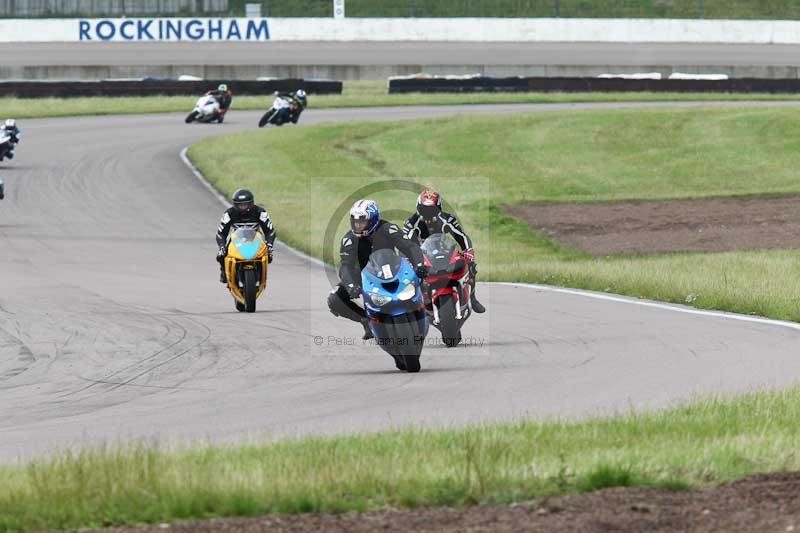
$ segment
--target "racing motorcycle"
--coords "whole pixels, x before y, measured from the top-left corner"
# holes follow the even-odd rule
[[[260,129],[261,128],[269,124],[277,126],[280,126],[291,120],[294,103],[283,97],[276,97],[270,109],[263,115],[258,124]]]
[[[256,312],[256,301],[264,291],[266,285],[268,270],[268,247],[265,237],[260,228],[259,223],[243,223],[234,225],[231,229],[225,261],[225,269],[229,290],[234,297],[236,309],[241,312]]]
[[[206,95],[198,99],[192,112],[186,117],[185,122],[188,124],[194,121],[205,123],[209,123],[215,120],[222,124],[225,113],[220,108],[220,104],[214,96]]]
[[[366,266],[362,271],[362,294],[366,313],[376,343],[393,358],[398,369],[409,372],[420,372],[420,357],[428,329],[428,323],[424,308],[420,281],[407,258],[400,258],[392,249],[380,249],[372,253]]]
[[[424,286],[426,311],[431,324],[441,332],[443,341],[447,347],[456,347],[462,340],[461,328],[471,314],[471,282],[468,262],[462,255],[454,238],[448,233],[437,233],[430,236],[422,243],[421,248],[429,274],[425,280]]]

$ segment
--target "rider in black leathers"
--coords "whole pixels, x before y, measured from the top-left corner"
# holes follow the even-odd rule
[[[463,229],[455,216],[442,210],[442,197],[436,190],[429,189],[422,192],[417,199],[417,211],[410,216],[404,225],[406,237],[420,244],[432,234],[449,232],[462,249],[462,253],[468,261],[471,276],[471,305],[474,312],[479,313],[485,313],[485,307],[477,300],[476,295],[475,283],[477,271],[477,265],[474,259],[474,253],[472,241]]]
[[[216,90],[211,90],[206,93],[209,96],[213,96],[218,102],[220,107],[217,119],[220,123],[224,120],[224,116],[232,104],[232,91],[228,89],[227,84],[220,84]]]
[[[7,119],[3,126],[3,130],[9,135],[10,141],[6,155],[7,159],[13,159],[14,155],[14,150],[16,146],[19,142],[20,131],[14,119]]]
[[[288,120],[295,124],[299,121],[300,116],[307,106],[307,95],[305,91],[300,89],[295,92],[282,92],[276,91],[275,96],[282,98],[290,102],[291,106],[289,110]]]
[[[218,248],[217,259],[221,268],[220,283],[227,283],[224,265],[225,258],[227,254],[228,235],[232,225],[240,223],[259,223],[268,245],[268,263],[273,262],[273,247],[276,236],[276,231],[266,209],[254,204],[254,197],[251,191],[244,189],[239,189],[233,194],[232,201],[234,205],[223,213],[216,236],[216,240]]]
[[[372,251],[382,249],[396,249],[406,256],[415,268],[417,275],[423,280],[428,274],[428,270],[424,263],[424,257],[417,243],[405,238],[402,229],[393,223],[381,219],[377,204],[370,200],[359,200],[353,206],[350,212],[351,228],[342,238],[340,246],[340,256],[339,283],[329,296],[328,303],[331,313],[357,322],[361,322],[365,330],[364,339],[372,338],[365,310],[353,301],[362,295],[361,270],[366,266]]]

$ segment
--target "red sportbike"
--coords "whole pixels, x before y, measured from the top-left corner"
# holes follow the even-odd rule
[[[438,233],[428,237],[421,246],[429,273],[423,286],[424,302],[430,323],[441,332],[443,341],[447,347],[456,347],[462,340],[461,328],[471,313],[471,281],[469,263],[459,250],[458,244],[449,233]]]

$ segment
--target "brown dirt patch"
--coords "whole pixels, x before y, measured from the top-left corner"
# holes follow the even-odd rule
[[[531,204],[507,207],[510,214],[541,230],[550,238],[595,256],[623,254],[685,252],[718,252],[739,250],[800,248],[800,196],[726,198],[699,200],[643,201],[588,204]]]
[[[287,532],[321,531],[338,532],[394,531],[435,532],[486,532],[509,531],[547,532],[562,531],[601,532],[667,532],[680,531],[703,532],[771,532],[800,531],[800,473],[779,473],[753,476],[745,480],[714,488],[682,492],[649,488],[607,489],[584,495],[577,495],[513,505],[471,507],[463,509],[433,508],[410,510],[383,510],[364,513],[285,515],[276,515],[253,519],[225,519],[183,523],[143,528],[110,530],[122,533],[155,533],[159,531],[245,533],[266,531]]]

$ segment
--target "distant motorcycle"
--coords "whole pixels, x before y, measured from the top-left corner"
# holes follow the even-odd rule
[[[12,135],[8,131],[4,130],[0,130],[0,161],[2,161],[6,158],[11,159],[13,158],[13,151],[15,144],[12,139]]]
[[[228,288],[234,298],[236,309],[241,312],[256,312],[256,301],[264,291],[268,275],[268,247],[265,237],[260,228],[259,223],[234,224],[230,234],[225,262],[225,268],[228,284]]]
[[[365,311],[376,343],[394,358],[397,368],[409,372],[420,372],[420,357],[428,329],[428,324],[423,305],[423,297],[419,280],[408,259],[399,257],[393,250],[381,249],[371,253],[368,264],[362,271],[362,286]]]
[[[222,123],[224,119],[225,112],[220,109],[220,104],[214,96],[206,95],[198,99],[192,112],[186,117],[185,122],[188,124],[194,121],[204,123],[208,123],[216,121]]]
[[[462,340],[461,328],[471,314],[471,279],[467,261],[462,255],[454,238],[448,233],[437,233],[430,236],[424,241],[421,247],[429,273],[424,282],[425,307],[431,324],[440,330],[443,341],[447,347],[456,347]]]
[[[283,97],[276,97],[272,105],[262,117],[259,121],[258,126],[261,128],[269,124],[277,126],[280,126],[292,120],[292,115],[294,103]]]

